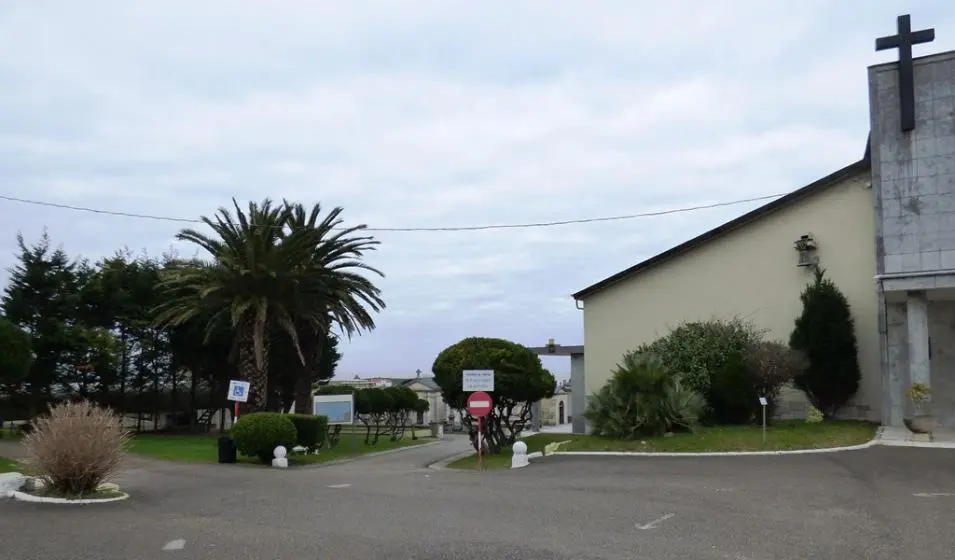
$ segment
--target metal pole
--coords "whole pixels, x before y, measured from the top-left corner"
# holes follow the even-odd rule
[[[762,405],[762,440],[765,445],[766,442],[766,405]]]
[[[482,417],[478,417],[477,422],[478,432],[477,436],[478,450],[478,469],[483,471],[483,465],[482,442]]]

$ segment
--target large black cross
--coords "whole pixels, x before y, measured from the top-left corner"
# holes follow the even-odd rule
[[[876,51],[899,48],[899,67],[898,72],[901,121],[901,130],[905,132],[913,130],[915,125],[914,74],[912,55],[912,46],[933,41],[935,37],[934,29],[928,29],[911,32],[910,15],[906,14],[897,17],[897,34],[876,39]]]

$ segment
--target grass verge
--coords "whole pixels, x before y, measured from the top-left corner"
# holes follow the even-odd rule
[[[132,453],[170,461],[216,463],[218,459],[217,444],[218,435],[169,435],[139,434],[132,438],[129,450]],[[347,433],[343,432],[338,446],[332,449],[323,449],[318,455],[312,454],[307,455],[289,454],[289,465],[300,465],[321,463],[349,458],[356,456],[428,443],[435,440],[421,437],[413,441],[409,431],[403,439],[395,442],[383,437],[376,445],[365,445],[363,433]],[[244,457],[240,455],[237,462],[244,464],[263,464],[256,458]]]
[[[857,445],[868,442],[874,437],[877,425],[866,422],[844,421],[829,421],[813,424],[797,421],[779,421],[767,427],[766,442],[762,441],[762,428],[757,426],[719,426],[699,428],[696,433],[680,433],[667,437],[653,437],[631,440],[619,440],[589,435],[553,434],[536,434],[523,439],[528,447],[528,452],[543,451],[544,446],[552,442],[571,441],[564,451],[596,452],[609,451],[638,452],[687,452],[778,451],[786,450],[819,449]],[[509,449],[500,455],[484,457],[484,469],[506,468],[510,466],[511,454]],[[461,469],[477,469],[477,458],[475,454],[453,462],[447,467]]]
[[[4,457],[0,457],[0,473],[19,472],[20,468],[17,462],[13,460]]]

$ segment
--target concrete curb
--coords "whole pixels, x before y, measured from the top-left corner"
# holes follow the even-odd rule
[[[555,452],[549,456],[609,456],[632,457],[716,457],[749,456],[771,456],[819,454],[861,450],[881,444],[874,439],[866,443],[850,446],[792,450],[764,451],[709,452],[614,452],[610,451],[598,452]]]
[[[897,441],[889,440],[887,441],[881,441],[876,444],[878,445],[892,447],[909,447],[924,448],[947,449],[955,449],[955,442],[928,442],[906,441]]]
[[[87,499],[71,500],[63,498],[47,497],[42,497],[33,495],[18,491],[13,491],[11,497],[16,500],[25,502],[64,505],[88,505],[109,503],[121,501],[128,499],[130,494],[124,493],[120,496],[111,498],[97,499]]]
[[[454,461],[475,455],[475,452],[470,450],[452,456],[433,463],[427,466],[429,469],[441,471],[442,470],[450,470],[456,472],[479,472],[474,469],[450,469],[446,466]],[[544,456],[541,452],[532,452],[527,455],[528,460],[540,458]],[[509,470],[510,466],[506,469],[493,469],[496,470]]]
[[[949,449],[955,449],[955,442],[924,442],[889,440],[883,439],[884,428],[879,426],[872,440],[862,444],[836,447],[769,451],[692,452],[638,452],[616,451],[560,451],[545,455],[538,452],[528,454],[528,459],[535,459],[553,456],[612,457],[664,457],[668,458],[681,457],[695,458],[708,457],[809,455],[865,450],[874,446]],[[438,470],[444,469],[446,465],[458,459],[472,455],[473,450],[430,465],[429,467]]]
[[[383,451],[361,454],[351,457],[325,462],[298,466],[285,470],[296,471],[321,468],[337,465],[345,464],[370,458],[384,456],[391,454],[398,453],[414,449],[419,449],[440,444],[444,441],[435,441],[431,442],[407,446]],[[262,465],[267,467],[269,465]]]
[[[115,502],[125,500],[129,498],[129,494],[121,491],[121,495],[112,498],[71,500],[64,498],[36,496],[25,492],[20,491],[28,477],[19,473],[4,473],[4,476],[0,476],[0,496],[14,499],[14,500],[33,503],[42,503],[66,505],[88,505]],[[119,491],[115,484],[109,484],[109,488]],[[104,484],[101,488],[108,487]]]
[[[445,470],[464,471],[466,469],[449,469],[447,466],[454,461],[468,457],[474,454],[474,451],[469,450],[469,451],[459,453],[432,463],[427,466],[429,469],[439,471]]]

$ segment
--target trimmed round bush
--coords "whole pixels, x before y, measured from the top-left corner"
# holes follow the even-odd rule
[[[319,449],[324,444],[327,428],[327,417],[307,414],[289,414],[288,417],[295,426],[297,434],[296,445],[304,447],[309,450]]]
[[[280,445],[290,448],[295,445],[298,437],[296,426],[287,414],[271,412],[258,412],[242,416],[232,428],[231,433],[238,451],[245,456],[257,457],[266,464],[272,460],[274,448]]]

